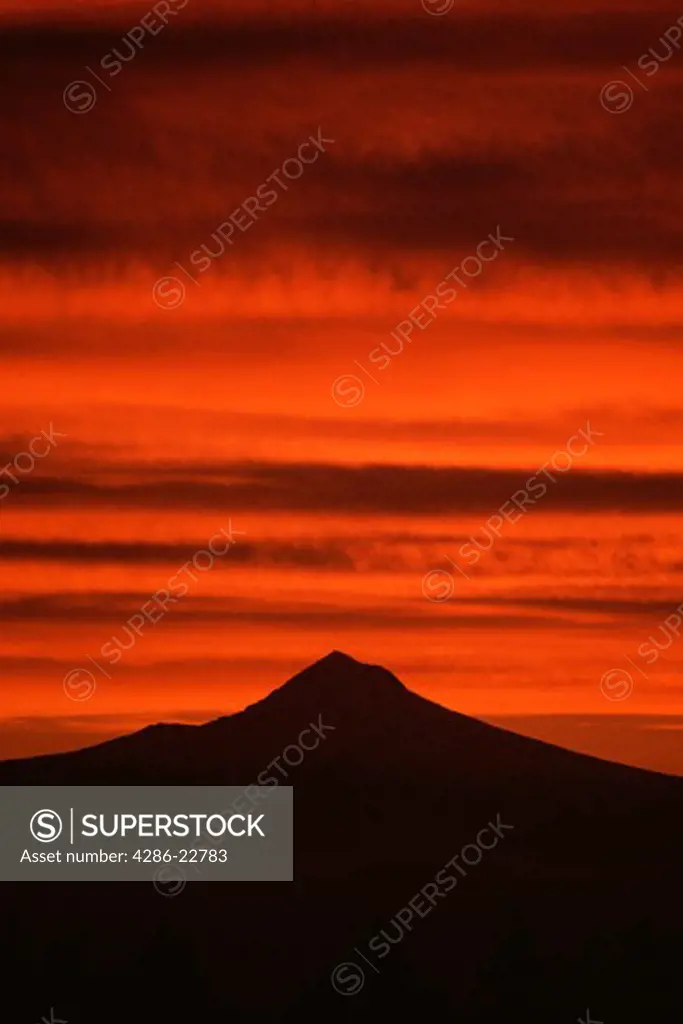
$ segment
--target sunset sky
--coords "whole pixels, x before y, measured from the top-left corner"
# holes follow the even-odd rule
[[[152,10],[148,4],[0,0],[0,46],[3,65],[0,264],[1,463],[10,465],[42,431],[58,433],[48,455],[0,477],[1,646],[0,757],[67,749],[162,719],[196,721],[238,710],[333,648],[390,668],[411,688],[450,707],[604,756],[683,774],[683,642],[662,625],[683,601],[682,215],[680,129],[683,53],[674,49],[648,76],[640,56],[668,55],[661,38],[681,13],[669,6],[614,0],[558,0],[550,13],[514,0],[174,0],[132,54],[122,38]],[[597,437],[588,447],[470,568],[459,552],[514,493],[588,424]],[[212,536],[231,527],[237,542],[173,602],[112,665],[100,651]],[[310,163],[200,273],[190,255],[216,243],[211,234],[312,136],[328,140]],[[400,353],[393,332],[489,235],[513,238],[431,318],[424,315]],[[62,681],[77,669],[93,673],[97,689],[88,691]],[[638,650],[652,637],[669,646],[650,661]],[[386,366],[370,356],[385,342],[394,353]],[[114,49],[132,58],[110,75]]]

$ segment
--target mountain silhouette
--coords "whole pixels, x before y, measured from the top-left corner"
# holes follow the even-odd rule
[[[83,784],[81,772],[88,771],[91,784],[110,784],[109,773],[121,773],[121,784],[157,784],[224,783],[259,771],[319,715],[336,735],[322,748],[316,764],[301,765],[303,774],[320,770],[320,761],[339,760],[350,770],[359,764],[376,771],[387,769],[422,771],[448,781],[462,772],[475,772],[479,779],[537,778],[551,773],[556,782],[579,779],[621,782],[635,789],[645,783],[650,791],[656,774],[569,751],[454,712],[409,691],[394,674],[380,666],[365,664],[341,652],[333,651],[245,710],[198,726],[160,723],[80,751],[0,762],[0,784]]]
[[[295,788],[295,882],[249,884],[190,882],[178,897],[166,900],[148,883],[66,883],[2,886],[8,928],[3,939],[17,992],[29,982],[68,1024],[81,1020],[188,1021],[219,1013],[241,1020],[376,1020],[377,1015],[499,1022],[526,1014],[528,1020],[577,1020],[589,1006],[596,1019],[621,1024],[683,1009],[677,975],[681,779],[580,755],[452,712],[410,691],[389,671],[334,651],[243,711],[199,726],[159,724],[81,751],[0,763],[0,784],[159,785],[249,785],[264,777]],[[408,903],[460,851],[496,821],[504,823],[504,837],[422,915],[405,924]],[[330,977],[341,962],[365,972],[358,992],[336,991]],[[384,933],[388,952],[373,964],[368,942]],[[67,944],[71,954],[55,978],[56,950]],[[319,738],[315,749],[301,751],[300,734]],[[179,959],[188,965],[186,974],[162,967]],[[115,992],[104,1008],[97,993]],[[353,988],[347,966],[342,987]]]

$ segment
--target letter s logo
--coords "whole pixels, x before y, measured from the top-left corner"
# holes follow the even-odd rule
[[[31,833],[36,840],[46,843],[55,841],[61,834],[63,827],[62,821],[59,815],[54,811],[48,809],[44,809],[35,813],[32,818],[30,824],[30,829]]]

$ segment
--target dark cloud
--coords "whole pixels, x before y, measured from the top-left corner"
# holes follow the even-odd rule
[[[665,275],[653,284],[663,284],[671,274],[670,260],[681,246],[677,218],[662,218],[655,195],[633,207],[625,204],[642,172],[642,148],[637,141],[615,158],[614,148],[607,144],[599,156],[587,151],[587,142],[519,144],[515,155],[491,154],[489,144],[481,142],[482,154],[407,157],[398,153],[381,163],[369,157],[363,162],[343,151],[346,140],[336,139],[340,145],[293,190],[240,236],[237,256],[242,273],[273,256],[283,235],[299,246],[342,253],[365,252],[367,260],[406,274],[397,264],[410,253],[428,254],[442,263],[443,276],[498,227],[508,239],[504,260],[475,283],[480,291],[492,288],[506,262],[509,270],[520,261],[590,265],[603,264],[641,270],[644,258]],[[126,199],[139,215],[118,221],[109,201],[90,202],[91,211],[58,210],[60,205],[71,207],[74,199],[58,199],[43,212],[3,220],[0,253],[7,259],[65,269],[114,258],[154,263],[184,262],[205,243],[215,249],[211,236],[307,136],[294,127],[269,158],[261,159],[258,167],[220,182],[209,166],[215,141],[210,138],[188,144],[178,136],[178,145],[188,147],[180,165],[197,148],[203,171],[193,175],[207,189],[199,203],[194,191],[172,215],[163,196],[149,204],[150,169],[141,163],[141,179]],[[131,187],[119,165],[127,144],[122,142],[113,166],[91,165],[93,197],[105,192],[108,183],[114,196]],[[663,182],[678,177],[682,165],[671,151],[660,159]],[[17,192],[16,178],[0,190],[12,202]],[[32,145],[29,161],[45,159]],[[39,187],[48,196],[53,185],[46,179]],[[82,167],[72,171],[76,184],[83,177]],[[182,175],[181,167],[171,170],[169,181]],[[134,140],[136,127],[120,127]],[[669,130],[671,119],[664,119],[660,131]],[[228,269],[219,263],[213,268],[218,274]]]
[[[367,631],[378,629],[411,629],[428,632],[479,629],[547,629],[579,627],[573,620],[530,615],[464,613],[442,607],[437,615],[433,606],[424,600],[421,604],[344,608],[319,602],[299,603],[295,607],[229,598],[202,598],[189,595],[167,606],[167,615],[159,623],[172,620],[179,629],[183,624],[224,625],[251,624],[289,626],[311,630],[317,627],[351,628]],[[70,594],[41,595],[0,601],[0,622],[98,624],[103,626],[102,642],[108,639],[107,626],[113,635],[125,636],[123,628],[129,618],[154,597],[150,592],[133,594],[93,594],[81,597]],[[156,626],[145,623],[143,632],[146,636]]]
[[[419,584],[414,599],[369,610],[365,608],[345,608],[330,604],[298,602],[293,606],[227,597],[200,597],[191,593],[166,607],[168,614],[188,622],[201,620],[209,624],[231,621],[248,622],[325,625],[362,624],[367,626],[442,629],[499,626],[520,627],[546,625],[574,625],[578,628],[593,628],[560,613],[581,612],[612,619],[631,618],[651,625],[674,613],[681,602],[674,598],[607,598],[536,596],[516,594],[478,596],[473,594],[452,597],[436,607],[419,595]],[[100,592],[81,595],[66,593],[10,598],[0,600],[0,621],[59,621],[72,620],[80,624],[107,623],[118,626],[154,596],[149,591]],[[6,664],[16,667],[33,663],[34,659],[5,659]],[[522,611],[526,607],[548,613],[547,617],[530,616]],[[191,590],[196,587],[183,575]],[[481,610],[463,612],[462,607]]]
[[[17,540],[0,540],[0,561],[12,562],[33,561],[56,561],[80,565],[106,563],[136,565],[154,565],[181,566],[191,560],[198,550],[205,550],[207,545],[134,542],[100,542]],[[349,569],[355,564],[341,543],[310,542],[293,543],[288,541],[252,543],[239,541],[223,556],[216,558],[215,567],[226,568],[248,565],[256,565],[304,568]],[[226,545],[226,539],[218,535],[214,545],[218,551]]]
[[[624,119],[612,117],[599,106],[599,89],[653,45],[674,20],[654,11],[543,14],[465,11],[448,18],[426,18],[416,2],[413,18],[326,17],[239,20],[229,25],[173,22],[126,66],[87,117],[74,117],[63,107],[62,91],[121,42],[119,31],[64,26],[0,30],[0,60],[8,83],[0,114],[7,157],[0,175],[0,197],[7,211],[0,229],[0,255],[66,272],[75,265],[142,260],[156,264],[187,258],[319,124],[336,144],[239,242],[239,266],[252,266],[282,240],[323,251],[363,251],[367,264],[387,268],[403,254],[430,252],[453,265],[500,223],[517,241],[507,260],[640,267],[667,272],[680,247],[676,193],[682,158],[674,142],[683,88],[674,60],[662,66],[649,96]],[[465,103],[473,112],[454,137],[448,107]],[[418,126],[414,140],[398,129],[397,93],[406,123]],[[521,76],[501,83],[503,71],[536,74],[533,87]],[[644,170],[658,178],[646,191],[640,187]],[[25,124],[39,121],[41,133],[26,133]],[[182,117],[182,110],[202,110],[201,118]],[[494,270],[476,285],[491,288]],[[660,214],[665,201],[673,208],[669,217]],[[405,94],[408,75],[415,86]],[[381,135],[378,123],[393,128]]]
[[[564,510],[627,513],[683,510],[683,474],[583,470],[575,468],[563,474],[549,467],[554,453],[549,451],[547,466],[556,483],[532,468],[519,470],[388,465],[344,466],[327,464],[238,462],[185,465],[173,463],[124,467],[130,482],[101,483],[77,478],[25,476],[5,500],[19,507],[78,506],[129,508],[200,509],[246,516],[249,511],[296,511],[441,516],[445,514],[480,513],[488,519],[533,477],[548,488],[544,496],[536,489],[536,504],[526,506],[527,516],[542,508],[544,512]],[[248,523],[235,521],[235,529],[247,528]],[[118,466],[114,475],[119,479],[124,471]],[[566,459],[557,463],[566,467]]]
[[[209,63],[253,66],[288,59],[303,60],[341,69],[441,62],[474,71],[529,70],[599,67],[638,56],[658,39],[678,15],[652,10],[572,13],[559,9],[551,14],[539,11],[515,14],[499,10],[493,20],[490,11],[462,10],[454,17],[429,19],[417,6],[412,17],[371,17],[358,6],[357,17],[296,17],[240,18],[229,24],[207,21],[201,24],[178,18],[156,37],[148,36],[142,57],[153,66],[169,63],[190,69],[203,68]],[[56,63],[68,60],[88,64],[122,42],[121,29],[53,25],[6,27],[0,34],[0,55],[5,63],[19,63],[29,57]]]
[[[451,604],[476,605],[491,607],[526,607],[545,610],[549,612],[565,611],[575,611],[615,617],[632,617],[654,619],[660,619],[676,611],[676,600],[644,597],[637,599],[611,598],[534,596],[512,595],[505,596],[491,595],[484,597],[455,597],[450,599]]]
[[[135,679],[151,668],[153,674],[157,669],[163,678],[184,681],[194,673],[201,672],[207,674],[207,680],[213,674],[220,686],[220,679],[226,679],[230,670],[245,668],[261,673],[269,680],[280,680],[288,674],[293,674],[301,668],[300,660],[280,657],[243,657],[239,656],[206,658],[184,658],[180,656],[174,659],[160,659],[145,663],[144,669],[141,665],[123,661],[117,667],[117,674],[129,674]],[[0,658],[0,672],[22,680],[22,685],[39,684],[43,681],[63,680],[64,676],[74,668],[74,659],[35,656],[29,657],[5,656]],[[68,716],[70,720],[88,722],[91,715],[78,716]],[[173,719],[173,713],[169,711],[169,719]],[[203,717],[210,717],[210,711]]]

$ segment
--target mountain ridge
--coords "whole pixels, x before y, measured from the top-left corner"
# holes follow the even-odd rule
[[[421,771],[433,761],[438,770],[446,771],[448,766],[485,772],[489,763],[498,763],[500,770],[526,775],[547,771],[573,776],[590,776],[592,772],[622,777],[675,780],[679,777],[626,765],[570,750],[449,709],[408,689],[399,678],[383,666],[363,662],[335,649],[243,709],[198,725],[160,722],[79,750],[0,761],[0,783],[13,776],[48,776],[67,767],[69,775],[79,772],[81,764],[114,768],[119,761],[126,778],[138,767],[145,778],[144,760],[158,758],[158,772],[171,771],[175,758],[179,772],[195,776],[198,763],[205,761],[207,778],[211,770],[238,770],[242,762],[251,768],[250,748],[259,756],[274,755],[317,715],[326,716],[340,735],[326,745],[325,756],[399,769],[405,760]]]
[[[177,900],[151,884],[61,883],[51,886],[7,885],[2,888],[7,925],[0,938],[6,966],[19,948],[32,951],[6,972],[22,1001],[29,986],[39,987],[46,1006],[63,1004],[54,994],[65,988],[64,1005],[79,1004],[62,1019],[120,1021],[236,1019],[268,1024],[309,1019],[370,1024],[385,1016],[401,1019],[478,1021],[495,1024],[510,1017],[539,1021],[578,1019],[567,1011],[568,1002],[606,1008],[599,1019],[642,1024],[651,1008],[679,1009],[680,911],[673,894],[680,889],[680,810],[683,780],[578,754],[453,712],[412,692],[388,671],[338,654],[315,663],[244,711],[197,726],[158,725],[83,751],[0,764],[0,785],[185,785],[240,786],[279,785],[294,787],[295,882],[245,886],[190,880]],[[391,948],[350,1006],[331,982],[337,966],[364,969],[380,932],[391,937]],[[437,884],[457,854],[467,865],[452,895],[441,894],[424,924],[419,910],[395,939],[414,898]],[[489,853],[472,845],[489,823],[505,822],[506,840]],[[197,994],[206,993],[221,1014],[198,1013]],[[226,963],[231,963],[240,982],[225,992]],[[171,972],[168,1015],[158,1007]],[[143,986],[148,1001],[144,1009],[130,996]],[[112,956],[100,957],[103,926]],[[445,1001],[438,1009],[424,1004],[431,996]],[[178,936],[190,946],[173,953]],[[187,1006],[177,1009],[179,984]],[[194,961],[199,975],[186,972]]]

